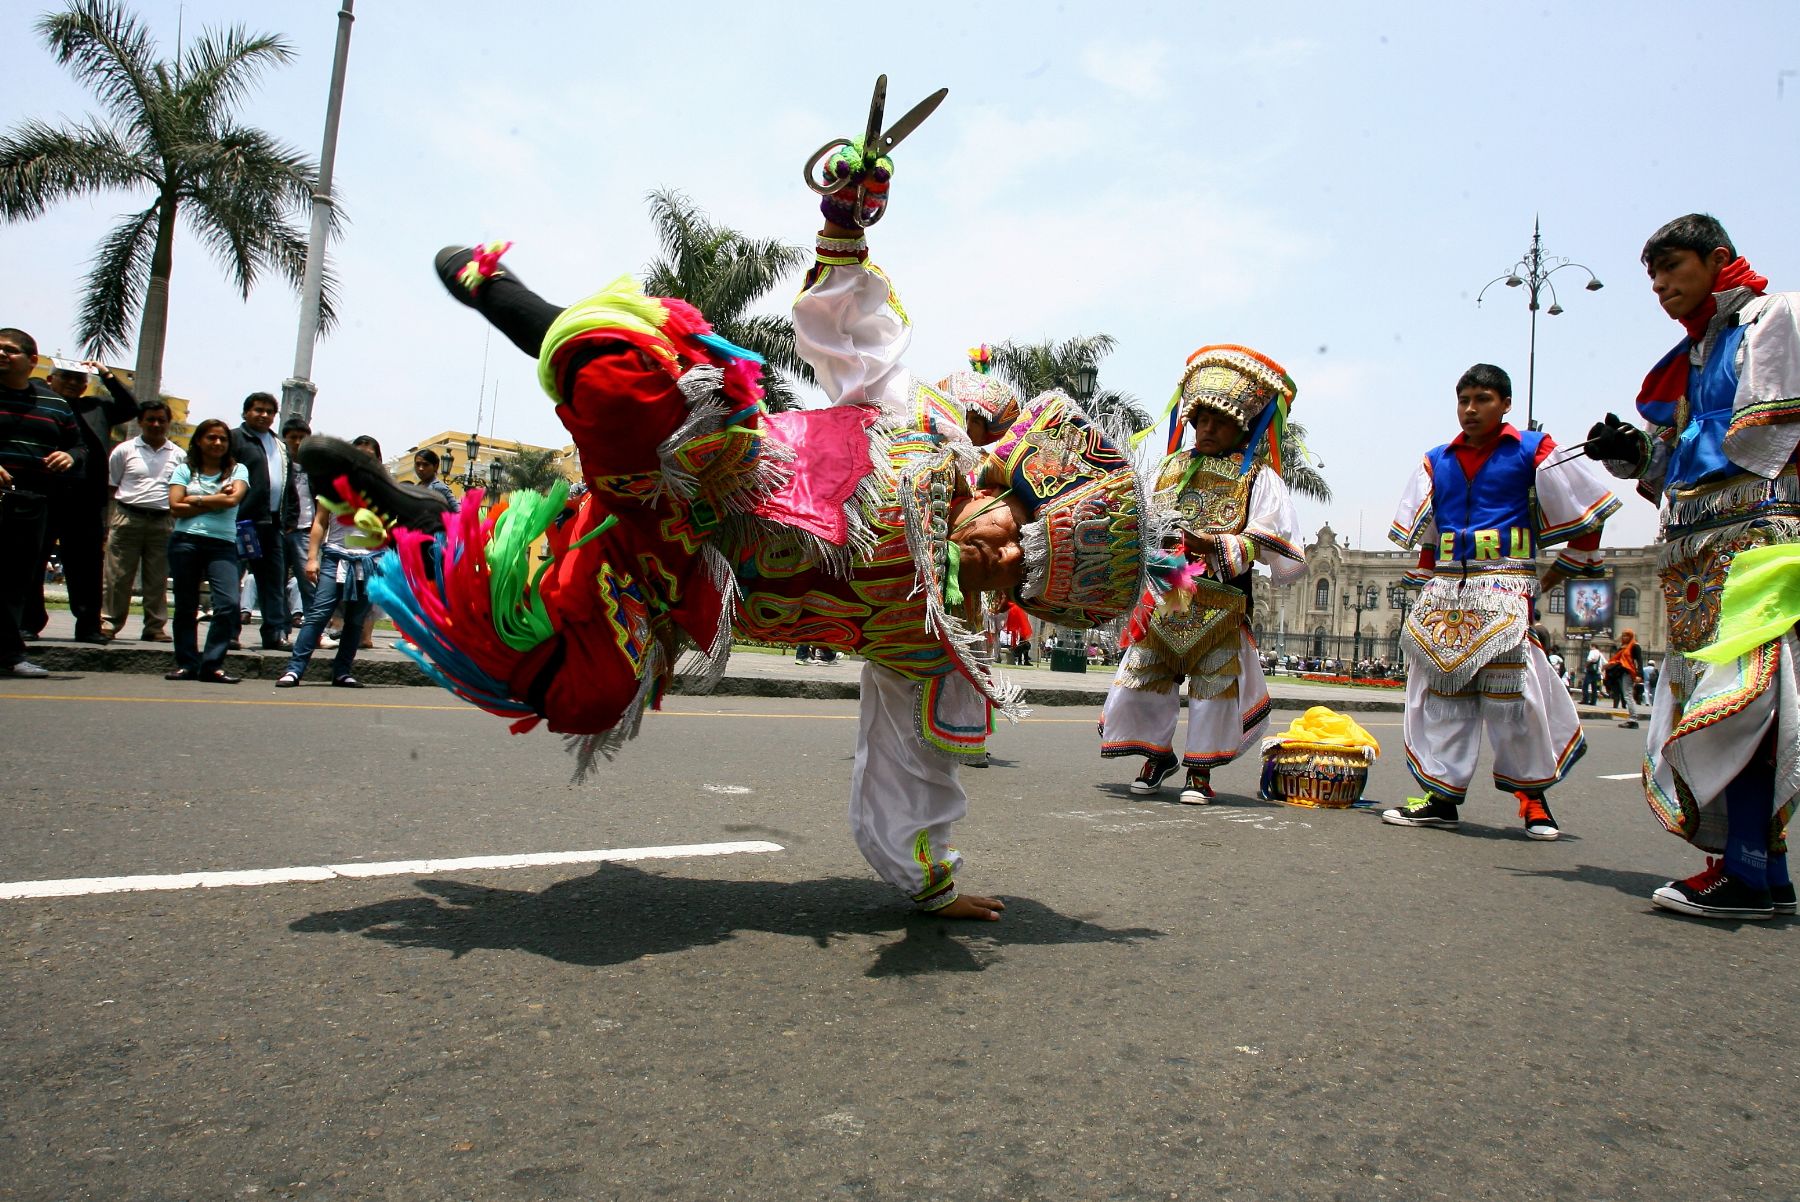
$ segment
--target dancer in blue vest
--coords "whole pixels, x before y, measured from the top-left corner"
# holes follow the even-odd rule
[[[1530,628],[1535,597],[1568,577],[1600,574],[1600,528],[1619,503],[1580,457],[1553,464],[1553,439],[1539,431],[1520,432],[1504,419],[1511,407],[1511,380],[1501,368],[1478,363],[1459,378],[1456,393],[1461,435],[1427,453],[1404,494],[1389,536],[1400,546],[1422,548],[1419,563],[1406,579],[1424,586],[1403,633],[1409,670],[1403,732],[1409,767],[1426,794],[1382,815],[1383,821],[1397,826],[1455,828],[1479,755],[1483,724],[1494,751],[1493,781],[1500,790],[1515,794],[1527,837],[1551,841],[1561,835],[1544,797],[1586,749],[1574,704]],[[1536,560],[1541,548],[1565,545],[1540,582]]]
[[[1668,614],[1669,650],[1657,679],[1645,761],[1646,797],[1665,828],[1711,854],[1704,871],[1654,890],[1654,906],[1714,920],[1763,919],[1796,912],[1796,893],[1788,866],[1787,827],[1800,796],[1800,543],[1800,293],[1768,293],[1767,282],[1739,255],[1721,224],[1708,214],[1688,214],[1664,225],[1645,244],[1641,255],[1662,310],[1683,325],[1686,336],[1649,372],[1636,403],[1645,427],[1637,430],[1612,414],[1592,428],[1586,454],[1605,461],[1614,475],[1638,480],[1638,491],[1663,507],[1659,567]]]

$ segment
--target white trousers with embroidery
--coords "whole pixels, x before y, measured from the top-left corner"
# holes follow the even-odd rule
[[[1236,695],[1201,699],[1187,698],[1188,724],[1182,763],[1187,767],[1208,769],[1234,761],[1264,734],[1269,718],[1269,695],[1260,659],[1250,634],[1241,632]],[[1126,687],[1116,676],[1101,713],[1101,755],[1108,757],[1132,755],[1159,756],[1171,754],[1186,688],[1178,685],[1163,693]]]
[[[918,685],[890,669],[866,661],[862,669],[858,735],[851,788],[850,819],[852,835],[863,856],[883,880],[905,891],[921,909],[936,910],[957,897],[954,873],[962,858],[950,845],[952,824],[967,813],[967,801],[954,761],[929,749],[919,737]]]
[[[1484,726],[1494,751],[1493,780],[1501,791],[1542,791],[1558,782],[1586,748],[1579,718],[1565,685],[1551,668],[1542,649],[1528,638],[1524,644],[1525,658],[1521,696],[1513,697],[1481,692],[1484,672],[1478,673],[1469,693],[1448,697],[1430,693],[1426,672],[1415,666],[1408,676],[1403,729],[1409,769],[1430,792],[1461,803],[1474,777]]]

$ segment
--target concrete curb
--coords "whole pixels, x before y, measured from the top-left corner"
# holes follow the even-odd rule
[[[122,673],[162,676],[173,668],[173,656],[167,644],[139,644],[124,639],[105,647],[59,641],[34,643],[28,652],[30,660],[55,673]],[[670,691],[677,696],[730,696],[855,701],[860,695],[858,681],[787,674],[786,662],[756,663],[756,667],[775,671],[743,671],[725,676],[709,693],[701,694],[677,677]],[[1073,681],[1051,685],[1031,683],[1032,673],[1013,672],[1010,678],[1023,685],[1025,705],[1034,708],[1086,707],[1098,711],[1104,702],[1112,674],[1097,674],[1094,687]],[[1284,677],[1270,679],[1272,710],[1296,713],[1320,704],[1345,713],[1402,713],[1405,707],[1402,691],[1394,688],[1389,695],[1328,697],[1283,695]],[[367,685],[428,687],[434,684],[418,666],[398,652],[385,647],[359,652],[355,669],[358,679]],[[289,661],[286,652],[244,650],[227,655],[226,670],[249,681],[275,681]],[[328,680],[332,652],[322,648],[314,657],[307,676],[316,683]],[[1583,720],[1607,720],[1618,716],[1609,708],[1577,704],[1577,712]],[[746,664],[766,658],[744,651]]]

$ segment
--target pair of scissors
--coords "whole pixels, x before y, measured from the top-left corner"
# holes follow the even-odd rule
[[[885,156],[935,111],[948,94],[948,88],[940,88],[917,104],[886,130],[882,130],[887,88],[887,76],[883,74],[876,79],[861,148],[862,159],[857,178],[857,220],[859,225],[869,225],[880,219],[880,211],[866,223],[861,216],[867,186],[866,177],[880,158]],[[835,152],[855,145],[848,139],[839,137],[825,144],[808,159],[803,172],[808,187],[819,195],[832,195],[847,186],[849,180],[829,177],[822,171],[822,164]]]

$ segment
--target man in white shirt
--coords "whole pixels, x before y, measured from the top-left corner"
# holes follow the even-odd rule
[[[1597,703],[1602,669],[1606,658],[1599,649],[1591,644],[1585,658],[1581,686],[1581,699],[1583,704],[1593,705]]]
[[[168,406],[158,400],[143,404],[137,418],[141,433],[115,447],[108,458],[107,477],[112,498],[105,559],[102,629],[107,635],[119,637],[129,616],[131,593],[141,574],[144,619],[141,639],[151,642],[170,642],[167,628],[168,543],[172,526],[168,482],[176,467],[185,461],[185,453],[166,438],[172,414]]]

